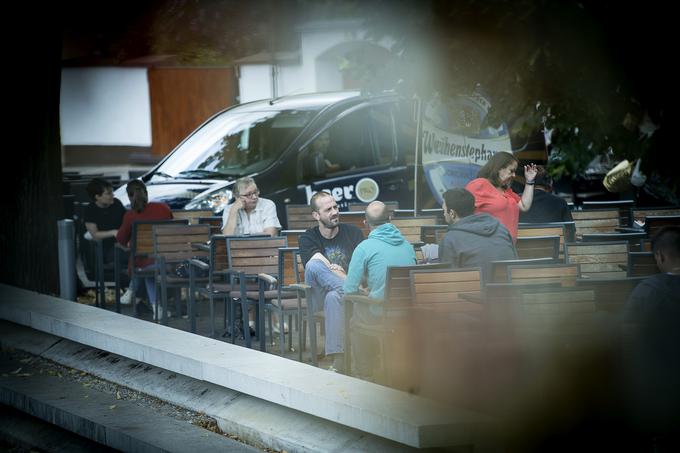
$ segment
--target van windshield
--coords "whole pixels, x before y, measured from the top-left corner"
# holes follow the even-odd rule
[[[166,178],[193,178],[197,179],[239,177],[261,171],[274,162],[318,112],[320,108],[268,111],[250,111],[240,113],[236,110],[227,111],[215,117],[193,134],[173,152],[167,160],[154,172],[154,176]]]

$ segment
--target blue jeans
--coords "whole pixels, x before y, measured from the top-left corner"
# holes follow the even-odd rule
[[[310,260],[305,267],[305,283],[311,286],[310,296],[308,301],[315,312],[323,308],[325,315],[325,350],[326,354],[344,353],[344,312],[342,303],[344,279],[334,273],[322,262],[318,260]]]

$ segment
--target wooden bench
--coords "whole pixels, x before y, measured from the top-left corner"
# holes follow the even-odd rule
[[[503,283],[508,282],[508,266],[516,266],[546,265],[555,263],[551,258],[534,258],[532,259],[521,259],[503,260],[491,261],[489,264],[488,275],[483,275],[484,282],[495,283]]]
[[[552,223],[541,223],[537,224],[525,223],[520,223],[518,227],[518,239],[524,237],[549,236],[560,236],[560,259],[563,259],[564,255],[564,244],[575,240],[575,222],[554,222]]]
[[[619,215],[621,226],[631,227],[633,223],[632,210],[634,204],[634,200],[610,200],[608,201],[583,201],[581,206],[583,210],[587,210],[607,208],[615,208],[619,210]]]
[[[589,209],[578,211],[572,211],[572,216],[574,220],[576,229],[576,240],[580,239],[583,234],[598,233],[613,233],[617,232],[617,228],[621,227],[620,213],[618,208],[610,208],[608,209]]]
[[[628,242],[624,241],[620,242],[607,242],[569,243],[565,244],[565,257],[567,263],[580,264],[580,268],[582,276],[596,278],[625,278],[626,274],[625,269],[627,264],[629,249]]]
[[[585,234],[581,237],[582,242],[595,242],[628,241],[630,250],[641,250],[642,246],[642,241],[648,237],[645,232],[620,232],[618,233],[597,233]]]
[[[640,224],[644,224],[647,217],[652,216],[680,216],[680,206],[669,206],[667,207],[636,207],[632,208],[632,216],[634,220]]]
[[[312,216],[312,210],[309,205],[297,204],[287,204],[285,208],[286,214],[286,229],[291,230],[305,230],[318,225],[318,223]]]
[[[507,271],[508,274],[507,279],[509,283],[530,284],[540,284],[555,283],[561,286],[575,286],[577,278],[581,277],[581,270],[579,264],[549,264],[527,265],[515,265],[508,266]]]
[[[518,237],[517,241],[515,245],[518,257],[521,259],[550,258],[556,262],[559,260],[560,248],[560,236],[556,235],[552,236],[542,236]]]

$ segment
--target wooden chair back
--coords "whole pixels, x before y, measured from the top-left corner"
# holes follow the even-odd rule
[[[424,225],[438,225],[438,220],[436,216],[420,216],[418,217],[396,217],[391,220],[394,226],[398,228],[403,236],[411,243],[421,241],[421,227]]]
[[[286,207],[286,229],[291,230],[305,230],[318,225],[317,221],[313,219],[311,207],[305,204],[288,204]]]
[[[470,302],[464,295],[480,298],[481,292],[481,269],[434,269],[432,270],[413,270],[409,272],[410,278],[412,302],[414,306],[435,306],[445,304],[466,304]]]
[[[214,216],[213,210],[198,209],[188,210],[178,209],[176,210],[172,210],[173,218],[176,219],[187,219],[189,222],[189,224],[198,224],[201,217],[210,217]]]
[[[554,236],[556,235],[560,237],[560,257],[564,257],[564,243],[573,241],[575,237],[575,222],[555,222],[553,223],[542,223],[538,224],[520,223],[518,229],[518,238],[525,237],[548,236]]]
[[[642,241],[648,237],[644,232],[633,233],[635,232],[617,233],[600,233],[584,234],[581,239],[584,242],[599,242],[622,241],[628,241],[630,250],[641,250],[642,246]]]
[[[298,272],[296,268],[296,259],[299,249],[298,247],[283,247],[279,249],[279,288],[284,288],[292,284],[298,283],[296,273]]]
[[[673,216],[647,216],[645,222],[644,228],[649,238],[653,238],[656,233],[662,228],[666,226],[680,226],[680,215],[675,215]]]
[[[183,225],[188,225],[188,219],[171,219],[173,220],[151,221],[142,221],[134,222],[132,226],[132,230],[130,246],[130,256],[132,260],[141,257],[148,256],[154,253],[154,247],[153,230],[154,226]]]
[[[646,218],[652,216],[680,216],[680,206],[669,206],[667,207],[646,207],[642,208],[636,207],[632,208],[632,216],[635,221],[643,225],[646,221]]]
[[[527,286],[520,291],[520,319],[524,333],[530,332],[537,335],[541,338],[560,338],[564,335],[578,334],[580,332],[588,333],[592,326],[596,309],[595,293],[592,289],[575,287],[567,288],[560,287],[554,288],[542,288],[534,290],[531,286]],[[540,343],[533,346],[543,347]]]
[[[524,259],[502,260],[493,261],[489,263],[489,272],[488,276],[484,275],[484,282],[499,283],[508,282],[508,266],[519,266],[542,265],[554,264],[554,260],[550,258],[534,258],[532,259]]]
[[[615,233],[618,228],[622,226],[620,219],[620,213],[618,208],[608,208],[606,209],[587,209],[579,211],[572,211],[572,218],[574,219],[576,230],[576,239],[581,238],[583,234],[600,233]]]
[[[627,265],[629,249],[628,242],[623,241],[619,242],[593,242],[569,243],[565,244],[565,255],[567,263],[576,264],[580,264],[582,276],[594,278],[623,278],[627,275],[625,270]]]
[[[435,264],[424,264],[400,266],[390,266],[387,268],[385,288],[385,302],[384,304],[386,308],[402,308],[412,305],[410,275],[411,271],[426,271],[442,269],[446,269],[450,267],[448,263],[439,263]]]
[[[656,260],[653,253],[651,251],[647,252],[629,252],[628,256],[627,273],[627,277],[633,277],[648,276],[660,273]]]
[[[289,247],[299,247],[299,236],[307,230],[282,230],[280,233],[281,236],[286,236]]]
[[[156,257],[162,257],[166,263],[175,263],[198,257],[208,257],[208,251],[195,248],[194,244],[207,244],[210,238],[210,225],[200,224],[193,225],[153,225],[153,252]]]
[[[247,277],[256,276],[261,273],[267,274],[278,278],[279,268],[279,253],[278,249],[282,247],[287,247],[287,241],[286,237],[229,237],[226,244],[229,268],[232,272],[241,273]]]
[[[580,276],[580,268],[578,264],[541,264],[537,265],[511,265],[507,267],[507,274],[508,282],[522,284],[548,284],[555,283],[562,287],[575,286],[577,280]]]
[[[522,259],[549,258],[556,262],[559,260],[560,250],[560,235],[555,235],[553,236],[542,236],[518,237],[517,241],[515,245],[518,257]]]
[[[581,206],[583,210],[601,209],[605,208],[606,209],[614,208],[619,210],[619,217],[621,226],[630,227],[633,221],[632,214],[632,209],[634,205],[634,200],[611,200],[609,201],[583,201]]]
[[[211,234],[213,235],[217,234],[221,234],[221,231],[223,218],[219,216],[209,216],[205,217],[198,217],[198,224],[207,224],[211,226]]]

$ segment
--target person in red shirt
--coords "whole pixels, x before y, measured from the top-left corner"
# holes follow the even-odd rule
[[[132,229],[133,222],[140,221],[169,220],[173,218],[171,209],[164,203],[152,202],[148,202],[148,194],[145,184],[140,180],[134,180],[129,182],[126,188],[128,196],[131,202],[131,209],[125,213],[122,224],[117,233],[116,240],[121,244],[128,247],[131,239]],[[162,317],[157,305],[155,282],[153,277],[144,278],[147,293],[155,315],[158,311],[158,320]],[[137,258],[134,264],[130,262],[130,270],[132,265],[140,269],[149,269],[153,267],[154,263],[152,259],[146,258]],[[138,288],[139,282],[135,281],[130,283]]]
[[[511,187],[518,165],[518,159],[510,152],[497,152],[479,171],[476,179],[469,182],[465,187],[475,197],[475,213],[487,213],[498,219],[509,231],[515,242],[517,238],[519,215],[519,211],[526,212],[531,208],[534,191],[534,180],[537,174],[537,168],[535,164],[531,164],[524,167],[525,181],[525,187],[521,197],[512,191]]]

